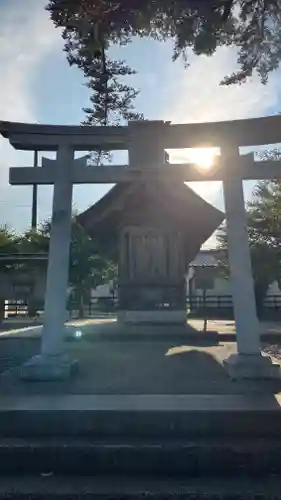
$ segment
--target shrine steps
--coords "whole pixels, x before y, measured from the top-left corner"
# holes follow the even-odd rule
[[[49,439],[0,440],[0,499],[41,499],[81,499],[88,498],[118,500],[131,499],[140,500],[147,497],[159,500],[188,499],[202,498],[207,499],[281,499],[280,440],[274,441],[250,439],[241,441],[214,439],[213,441],[199,440],[169,441],[164,437],[160,440],[147,440],[140,442],[129,440],[109,441],[62,439],[55,442]]]
[[[236,437],[281,437],[281,394],[261,393],[258,389],[262,382],[257,382],[253,391],[246,394],[170,395],[77,395],[52,394],[28,396],[1,396],[0,401],[0,436],[13,437],[53,437],[57,436],[103,438],[152,438],[165,437],[171,439],[197,437],[227,436]]]
[[[50,475],[76,477],[82,476],[93,477],[107,476],[112,477],[146,477],[161,478],[172,477],[176,478],[219,477],[244,477],[281,474],[281,440],[260,438],[239,439],[215,437],[211,439],[201,438],[193,439],[168,439],[164,436],[157,439],[119,439],[59,438],[46,438],[36,439],[28,437],[24,438],[0,438],[0,469],[2,477],[8,475],[22,476],[29,475],[46,477]]]
[[[99,500],[141,500],[145,499],[166,500],[245,500],[267,500],[272,499],[281,500],[281,483],[278,477],[264,478],[225,478],[221,476],[216,478],[164,478],[160,479],[148,477],[135,478],[129,477],[89,477],[49,476],[44,477],[32,476],[23,477],[19,476],[11,478],[6,476],[1,478],[0,489],[0,496],[1,500],[84,500],[92,499]]]
[[[157,499],[234,499],[273,498],[281,500],[281,413],[279,396],[254,394],[245,396],[58,396],[19,398],[1,398],[0,403],[0,499],[77,499],[88,498],[118,500],[132,499],[139,500],[145,496]]]

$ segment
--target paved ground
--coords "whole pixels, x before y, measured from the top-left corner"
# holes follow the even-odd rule
[[[207,331],[216,331],[221,334],[227,333],[228,334],[235,334],[235,322],[231,320],[208,320],[207,325]],[[22,329],[23,327],[32,328],[40,326],[39,324],[32,320],[28,321],[24,318],[15,320],[13,319],[5,321],[3,326],[0,330],[0,335],[8,331]],[[114,321],[115,317],[111,315],[110,317],[106,314],[99,317],[83,320],[74,320],[69,322],[69,324],[76,325],[89,325],[98,324],[110,321]],[[269,333],[280,334],[281,338],[281,322],[261,322],[260,327],[261,333]],[[188,322],[193,328],[199,331],[203,330],[204,321],[200,319],[192,319]],[[35,330],[34,333],[38,332],[40,330]]]
[[[8,320],[5,320],[4,324],[0,328],[0,334],[8,331],[9,330],[16,330],[24,328],[32,328],[40,326],[39,322],[35,320],[29,320],[25,318],[20,318],[16,319],[12,318]],[[234,321],[228,320],[208,320],[207,325],[207,331],[215,330],[224,333],[235,333],[235,325]],[[81,321],[77,320],[70,321],[69,323],[74,324],[95,324],[101,320],[106,320],[110,318],[105,314],[104,317],[94,318],[89,319]],[[192,319],[188,322],[192,327],[200,331],[204,330],[203,329],[204,321],[200,319]],[[279,328],[277,323],[269,324],[267,323],[263,325],[262,329],[274,328],[278,327],[281,335],[281,324]],[[116,319],[114,316],[109,319]]]
[[[206,340],[200,337],[191,341],[173,339],[172,330],[167,338],[119,341],[117,335],[116,340],[102,340],[102,334],[97,337],[96,332],[114,330],[114,322],[101,319],[74,323],[87,334],[83,340],[75,342],[66,342],[65,346],[70,355],[79,361],[79,371],[70,381],[51,383],[29,383],[20,381],[19,375],[20,365],[40,350],[40,326],[22,331],[11,331],[5,334],[2,332],[0,339],[0,390],[2,395],[64,394],[242,394],[251,392],[266,393],[281,392],[281,386],[279,382],[240,383],[231,381],[224,368],[223,361],[228,355],[236,350],[236,344],[232,342],[223,343],[213,339]]]
[[[224,333],[235,334],[236,331],[235,326],[235,322],[231,320],[208,320],[207,325],[207,331],[217,331],[222,334]],[[281,322],[273,322],[265,321],[260,323],[260,332],[264,334],[269,333],[280,334],[280,340],[281,338]],[[193,319],[188,322],[195,328],[199,330],[203,330],[203,320]]]

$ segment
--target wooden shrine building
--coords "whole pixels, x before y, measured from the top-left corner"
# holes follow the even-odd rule
[[[119,280],[118,284],[119,294],[119,320],[126,322],[181,323],[186,323],[186,276],[189,264],[195,257],[203,243],[208,239],[224,218],[224,214],[205,201],[184,183],[175,181],[156,180],[148,183],[140,182],[117,184],[102,198],[78,217],[79,221],[106,255],[118,261]]]

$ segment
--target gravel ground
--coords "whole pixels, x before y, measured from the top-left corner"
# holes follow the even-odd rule
[[[281,360],[281,344],[269,344],[263,347],[263,352],[279,360]]]
[[[20,365],[28,359],[40,351],[40,338],[20,338],[16,337],[14,338],[10,338],[0,339],[0,373]]]

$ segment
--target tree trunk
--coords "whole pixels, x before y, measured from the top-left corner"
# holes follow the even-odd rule
[[[29,318],[33,318],[37,315],[38,309],[38,305],[37,301],[33,299],[29,299],[28,302],[27,306],[28,310],[28,314]]]
[[[83,295],[81,292],[79,299],[79,319],[84,318],[84,304]]]
[[[268,288],[268,286],[266,286],[263,284],[256,283],[255,286],[255,290],[256,310],[258,318],[259,319],[261,319],[263,311],[264,304],[264,300],[266,296]]]

